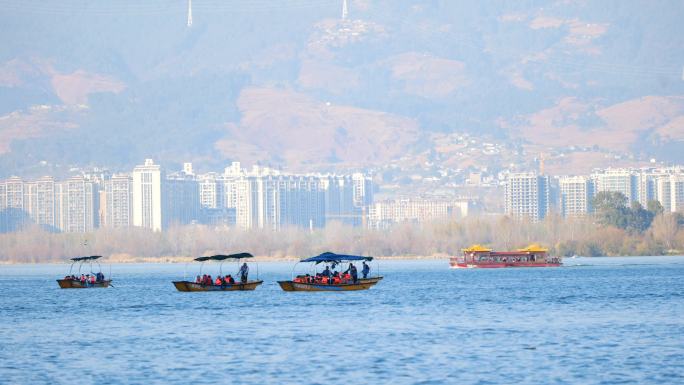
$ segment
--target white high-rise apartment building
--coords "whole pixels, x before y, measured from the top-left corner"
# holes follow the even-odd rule
[[[280,222],[279,226],[294,226],[311,229],[325,227],[325,192],[321,187],[321,183],[319,177],[314,176],[294,175],[278,176],[278,200],[277,205],[280,212]]]
[[[225,185],[223,178],[216,173],[206,173],[198,176],[197,180],[199,191],[199,199],[201,207],[213,209],[225,207],[224,201],[225,199],[225,195],[223,190]]]
[[[182,225],[200,221],[200,201],[198,184],[193,174],[189,174],[185,172],[170,174],[162,181],[163,228],[167,228],[172,225]]]
[[[579,217],[584,216],[593,211],[592,202],[594,195],[593,182],[588,178],[584,176],[568,176],[559,178],[560,208],[561,214],[565,217]]]
[[[319,178],[312,176],[277,175],[250,175],[241,177],[235,180],[236,202],[236,221],[238,226],[245,229],[254,228],[264,228],[276,230],[289,226],[295,226],[308,228],[321,227],[325,225],[325,193],[321,188]]]
[[[325,218],[326,222],[337,221],[346,224],[358,226],[362,224],[362,210],[354,206],[354,185],[351,176],[326,175],[320,177],[320,189],[324,191],[325,197]]]
[[[373,185],[371,177],[362,173],[353,173],[352,177],[354,193],[354,205],[357,207],[364,207],[369,205],[373,203]]]
[[[103,186],[104,194],[101,194],[102,198],[100,204],[101,209],[103,212],[101,226],[120,228],[132,226],[132,185],[133,185],[131,176],[127,174],[114,174],[111,178],[104,181]]]
[[[656,181],[661,174],[652,169],[643,169],[636,172],[637,196],[636,200],[644,207],[648,207],[648,201],[657,200],[656,193]]]
[[[56,227],[65,232],[90,232],[94,230],[95,226],[95,214],[97,206],[97,191],[95,183],[86,179],[81,176],[76,176],[64,181],[55,184],[55,205]]]
[[[148,228],[154,231],[161,231],[163,226],[162,218],[162,171],[160,166],[155,164],[152,159],[146,159],[143,165],[136,166],[133,171],[132,176],[133,183],[132,188],[133,208],[133,226]]]
[[[520,219],[526,218],[532,221],[538,221],[544,218],[548,214],[550,201],[549,197],[550,193],[549,189],[550,185],[548,176],[540,176],[535,173],[518,173],[509,175],[505,187],[505,201],[506,213],[511,216]]]
[[[34,223],[52,229],[55,225],[55,183],[54,178],[47,176],[34,181],[25,183],[25,209],[28,214]]]
[[[368,215],[368,227],[378,229],[387,228],[398,223],[419,223],[467,216],[468,212],[468,201],[462,201],[436,200],[424,199],[398,199],[375,202],[369,206]]]
[[[634,171],[627,169],[612,169],[610,168],[593,173],[591,177],[594,180],[596,192],[620,192],[627,198],[629,202],[635,201],[639,199],[638,188],[638,181],[636,173]]]
[[[259,222],[258,217],[258,207],[259,201],[257,189],[256,177],[243,177],[235,180],[236,212],[236,223],[238,227],[245,229],[256,228]]]
[[[3,231],[13,231],[19,229],[25,225],[28,218],[25,211],[25,204],[24,200],[25,196],[25,185],[23,180],[18,177],[12,177],[3,182],[3,193],[0,203],[2,210],[2,225]]]
[[[684,213],[684,174],[679,174],[677,175],[670,175],[671,198],[671,202],[670,206],[671,212],[679,212]]]
[[[684,174],[672,174],[670,175],[664,175],[659,177],[656,181],[656,197],[663,207],[664,212],[684,212]]]

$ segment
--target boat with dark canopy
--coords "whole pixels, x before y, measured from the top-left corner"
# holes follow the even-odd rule
[[[312,263],[311,268],[311,274],[300,275],[294,276],[294,271],[297,265],[293,268],[293,279],[286,281],[277,281],[283,291],[347,291],[366,290],[378,283],[383,277],[378,275],[371,277],[363,278],[357,276],[356,281],[349,272],[351,268],[351,264],[355,262],[370,262],[374,257],[338,254],[327,252],[316,256],[300,260],[298,263]],[[334,270],[338,266],[344,267],[345,263],[347,268],[343,273],[332,273],[324,274],[330,268]],[[322,273],[317,272],[317,266],[323,263],[325,264],[326,270]],[[376,263],[376,272],[378,271]]]
[[[73,288],[77,289],[90,288],[105,288],[110,286],[112,279],[105,279],[104,275],[101,271],[101,267],[99,261],[96,261],[103,256],[86,256],[84,257],[77,257],[69,259],[72,261],[68,274],[65,278],[56,280],[62,289]],[[84,264],[89,262],[90,268],[90,274],[82,274],[81,271]],[[74,275],[73,272],[74,264],[79,263],[78,274]],[[97,273],[93,272],[93,261],[97,264],[99,270]]]
[[[249,281],[246,273],[243,280],[238,279],[231,282],[222,276],[222,266],[225,261],[229,260],[237,262],[239,268],[241,259],[253,258],[253,255],[249,253],[236,253],[238,254],[222,255],[224,254],[198,257],[193,260],[201,262],[199,275],[197,281],[174,281],[173,283],[177,290],[183,292],[229,291],[242,291],[255,290],[257,286],[261,285],[263,281],[259,280],[258,273],[258,264],[256,274],[258,279]],[[205,261],[216,261],[220,262],[219,267],[219,282],[212,281],[210,275],[208,281],[202,280],[208,276],[202,276],[202,268]]]

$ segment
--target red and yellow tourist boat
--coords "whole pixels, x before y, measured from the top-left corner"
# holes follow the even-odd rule
[[[287,291],[303,291],[312,292],[335,291],[350,291],[367,290],[384,278],[378,275],[373,277],[368,277],[371,268],[365,262],[373,261],[373,257],[335,254],[336,253],[327,252],[317,256],[301,260],[300,263],[304,262],[313,263],[311,274],[298,275],[291,280],[278,282],[282,290]],[[364,264],[361,273],[364,277],[359,277],[353,262],[358,262],[359,260]],[[343,274],[333,272],[337,266],[342,266],[347,263],[347,268]],[[325,262],[325,269],[323,273],[316,272],[316,266]]]
[[[254,280],[248,280],[249,269],[246,263],[240,268],[240,259],[253,258],[253,255],[249,253],[238,253],[238,254],[206,256],[195,258],[195,261],[201,262],[199,275],[195,281],[174,281],[173,283],[177,290],[183,292],[233,291],[250,291],[254,290],[260,285],[264,282],[258,278],[258,264],[256,274],[258,279]],[[202,275],[202,266],[205,261],[220,261],[218,278],[217,276],[215,281],[210,275]],[[234,279],[231,275],[222,276],[222,264],[227,260],[232,260],[237,261],[239,271]]]
[[[519,267],[557,267],[562,265],[562,258],[549,256],[547,249],[535,244],[516,251],[511,251],[497,252],[480,245],[474,245],[461,251],[464,253],[460,256],[450,258],[450,268],[496,268]]]
[[[70,267],[69,274],[62,279],[57,280],[60,288],[65,289],[105,288],[110,286],[112,279],[105,279],[104,275],[101,271],[101,267],[97,259],[101,258],[101,256],[87,256],[85,257],[79,257],[71,258],[72,263]],[[81,270],[85,262],[90,262],[90,274],[82,274]],[[79,264],[78,274],[72,275],[73,265],[78,262]],[[93,262],[97,263],[99,271],[97,273],[93,272]]]

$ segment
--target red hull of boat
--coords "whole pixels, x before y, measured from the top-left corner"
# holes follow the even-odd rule
[[[475,263],[469,264],[465,263],[461,263],[450,261],[450,268],[503,268],[526,267],[558,267],[562,265],[561,263],[545,263],[523,262],[501,263]]]

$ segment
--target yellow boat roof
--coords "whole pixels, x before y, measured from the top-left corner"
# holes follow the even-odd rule
[[[490,252],[493,250],[478,244],[476,244],[462,250],[464,252]]]
[[[522,249],[518,249],[517,251],[524,252],[548,252],[548,249],[542,247],[541,245],[537,244],[532,244]]]

